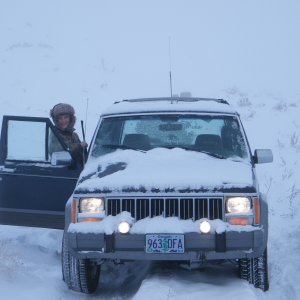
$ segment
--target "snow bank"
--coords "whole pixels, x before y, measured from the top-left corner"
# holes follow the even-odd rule
[[[261,190],[267,197],[269,206],[269,238],[268,243],[270,282],[270,291],[260,298],[265,299],[278,299],[292,300],[300,298],[300,272],[300,258],[299,254],[300,244],[299,236],[300,226],[300,170],[299,166],[300,140],[299,130],[300,126],[299,118],[300,112],[300,96],[289,97],[277,95],[257,95],[248,96],[238,93],[232,97],[241,115],[252,149],[261,148],[269,148],[273,150],[274,160],[273,164],[257,165],[256,168]]]

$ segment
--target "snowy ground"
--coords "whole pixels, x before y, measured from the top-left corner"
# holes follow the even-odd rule
[[[11,299],[18,299],[23,296],[27,299],[62,299],[104,299],[108,298],[121,299],[151,299],[155,296],[159,299],[198,299],[202,297],[209,297],[213,299],[224,299],[239,299],[243,292],[243,299],[297,299],[300,295],[299,279],[300,259],[298,253],[300,246],[299,234],[300,226],[300,180],[299,155],[300,151],[299,128],[300,99],[282,100],[275,101],[270,97],[246,97],[235,94],[227,95],[231,102],[240,112],[251,144],[253,148],[272,148],[274,155],[274,163],[257,166],[262,191],[268,195],[270,219],[269,256],[270,280],[270,291],[265,294],[237,278],[235,267],[229,264],[225,266],[209,266],[203,270],[186,270],[173,265],[166,265],[133,263],[117,266],[107,265],[102,273],[99,288],[96,294],[92,296],[83,296],[69,291],[61,280],[60,253],[60,247],[62,232],[55,230],[16,227],[0,226],[0,290]]]
[[[272,148],[275,163],[258,166],[261,190],[268,195],[270,218],[269,257],[270,279],[270,291],[264,294],[238,279],[232,266],[209,266],[203,270],[190,271],[171,265],[153,265],[134,263],[117,266],[107,265],[102,273],[100,285],[95,295],[85,296],[69,291],[61,280],[60,257],[61,232],[54,230],[0,226],[0,299],[112,299],[241,299],[300,299],[300,260],[299,256],[300,242],[299,236],[300,226],[300,100],[299,79],[300,75],[299,2],[295,1],[246,1],[188,1],[170,0],[162,2],[154,0],[145,4],[135,0],[121,1],[107,1],[55,0],[51,1],[29,0],[1,0],[0,17],[0,117],[5,114],[9,115],[48,116],[50,108],[58,102],[70,102],[76,107],[78,120],[85,119],[86,98],[89,99],[88,127],[87,135],[89,140],[97,123],[97,116],[113,101],[127,98],[169,96],[168,72],[169,68],[168,47],[168,36],[172,41],[173,87],[175,92],[190,90],[194,96],[225,98],[240,112],[252,148]]]
[[[61,279],[60,258],[60,251],[59,247],[63,233],[57,230],[30,229],[1,226],[1,244],[0,285],[2,298],[17,299],[134,299],[188,299],[198,299],[202,297],[214,299],[224,299],[224,293],[227,299],[239,299],[242,292],[244,300],[256,299],[263,294],[237,278],[236,270],[232,265],[220,266],[209,266],[204,269],[191,271],[170,263],[161,265],[155,264],[136,262],[119,265],[108,264],[104,266],[97,292],[90,297],[69,291]]]

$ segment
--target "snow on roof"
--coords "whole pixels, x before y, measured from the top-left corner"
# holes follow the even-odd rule
[[[236,112],[228,103],[228,102],[222,99],[198,98],[190,98],[175,97],[171,98],[149,98],[139,99],[125,100],[117,102],[104,111],[103,116],[132,113],[138,113],[161,112],[190,112],[194,113],[203,112],[208,112],[225,113],[236,114]]]

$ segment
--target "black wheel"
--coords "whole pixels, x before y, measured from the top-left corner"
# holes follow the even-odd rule
[[[250,259],[240,259],[239,262],[239,274],[240,278],[247,280],[249,283],[253,284],[256,288],[260,288],[261,290],[266,291],[269,289],[268,266],[267,257],[267,250],[266,248],[262,255],[256,258]]]
[[[247,259],[240,259],[239,262],[239,277],[242,279],[249,281],[250,275],[250,265],[249,261],[251,260]]]
[[[62,269],[63,279],[71,290],[89,294],[94,292],[97,288],[100,274],[100,266],[91,262],[90,260],[86,259],[79,259],[75,257],[70,253],[68,248],[67,241],[64,234],[62,245]]]

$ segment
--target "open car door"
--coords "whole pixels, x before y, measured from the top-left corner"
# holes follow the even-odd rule
[[[28,226],[63,229],[64,225],[64,211],[66,202],[72,193],[82,168],[76,165],[67,151],[67,147],[57,133],[49,118],[3,116],[0,144],[0,224]],[[51,143],[55,143],[56,152],[53,152]]]

